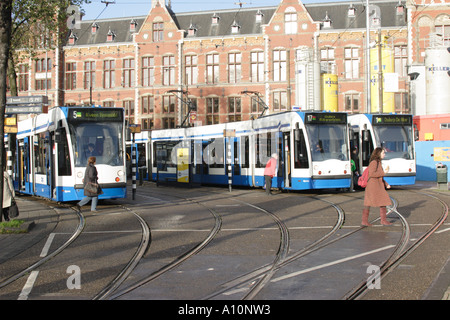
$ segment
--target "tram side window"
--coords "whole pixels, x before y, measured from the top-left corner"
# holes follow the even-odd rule
[[[34,141],[33,145],[34,151],[34,159],[36,171],[35,170],[36,174],[46,174],[46,167],[45,163],[46,156],[45,135],[46,134],[42,133],[34,136]]]
[[[269,132],[268,133],[258,134],[256,137],[256,163],[255,168],[265,168],[266,165],[271,156],[272,153],[277,153],[277,140],[273,134]]]
[[[298,169],[299,168],[309,168],[309,163],[307,149],[304,135],[303,130],[295,130],[294,133],[295,137],[294,144],[294,167]]]
[[[71,171],[70,156],[66,131],[65,127],[58,130],[60,130],[60,134],[61,140],[58,145],[58,175],[61,176],[69,176],[71,175]]]
[[[155,161],[153,165],[162,171],[167,171],[167,167],[176,167],[176,147],[179,141],[170,141],[168,142],[155,142],[153,150],[154,150],[154,157]]]
[[[244,136],[239,140],[241,141],[240,146],[241,151],[240,160],[241,164],[240,162],[242,168],[249,168],[249,148],[250,150],[249,142],[249,138],[248,136]],[[237,151],[236,149],[235,153],[235,155]],[[237,158],[237,156],[234,157]]]
[[[224,138],[216,138],[206,142],[210,142],[204,147],[203,156],[203,160],[205,164],[211,168],[224,168],[224,149],[225,147],[224,142]]]

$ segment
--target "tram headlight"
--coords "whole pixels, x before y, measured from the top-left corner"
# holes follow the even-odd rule
[[[124,172],[121,170],[118,170],[117,174],[120,178],[121,177],[124,175]]]
[[[77,178],[81,178],[79,179],[83,178],[83,174],[80,170],[78,173],[77,171]]]

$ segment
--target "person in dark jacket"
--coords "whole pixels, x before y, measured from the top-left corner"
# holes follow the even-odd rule
[[[391,223],[386,220],[387,211],[386,206],[393,204],[386,190],[386,189],[390,189],[390,185],[385,182],[383,178],[390,168],[388,167],[383,171],[381,161],[385,156],[385,150],[377,146],[373,152],[370,158],[368,169],[368,182],[365,191],[364,205],[361,225],[366,226],[372,226],[368,221],[370,207],[380,207],[380,216],[382,225],[391,225]]]
[[[86,184],[91,183],[98,184],[98,174],[97,170],[95,166],[96,161],[96,157],[92,156],[88,158],[88,163],[86,168],[83,182],[84,188],[84,194],[86,197],[84,198],[76,205],[78,210],[81,211],[81,207],[87,203],[92,200],[91,205],[91,212],[96,212],[97,211],[96,207],[98,202],[98,193],[92,193],[86,190]]]

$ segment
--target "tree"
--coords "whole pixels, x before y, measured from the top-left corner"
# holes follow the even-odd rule
[[[12,21],[11,13],[12,11],[12,0],[0,0],[0,133],[3,140],[4,133],[4,116],[6,104],[6,82],[7,66],[10,48],[11,27]],[[3,208],[3,169],[5,153],[4,152],[4,147],[0,147],[0,163],[1,167],[0,174],[0,190],[2,195],[0,198],[0,208]]]
[[[62,45],[66,35],[67,29],[67,8],[71,5],[75,5],[79,6],[84,3],[89,3],[90,0],[0,0],[0,94],[0,134],[4,138],[4,123],[6,102],[7,82],[7,74],[9,73],[9,80],[12,96],[17,96],[16,73],[15,64],[18,50],[26,50],[30,56],[34,56],[37,52],[43,48],[50,50]],[[6,160],[4,144],[3,142],[0,152],[0,192],[3,192],[3,168]],[[3,197],[0,195],[0,208],[2,208],[3,201]]]

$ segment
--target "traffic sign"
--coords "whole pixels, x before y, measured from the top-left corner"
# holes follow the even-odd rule
[[[6,105],[5,112],[5,114],[19,114],[38,113],[47,113],[48,109],[48,106],[44,106],[41,104],[36,104],[34,105]]]
[[[7,101],[6,105],[19,105],[38,104],[48,104],[48,97],[46,96],[14,96],[12,97],[7,97]]]

